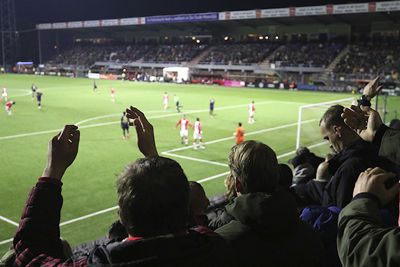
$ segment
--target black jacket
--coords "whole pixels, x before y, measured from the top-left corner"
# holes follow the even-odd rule
[[[351,200],[355,183],[360,173],[370,167],[377,167],[377,166],[389,171],[396,171],[396,166],[388,160],[382,157],[378,156],[378,148],[371,143],[358,139],[358,140],[349,145],[329,161],[329,171],[334,174],[330,181],[327,183],[320,182],[313,180],[303,185],[297,185],[295,188],[296,195],[307,202],[321,205],[325,207],[334,206],[342,208],[348,204]]]

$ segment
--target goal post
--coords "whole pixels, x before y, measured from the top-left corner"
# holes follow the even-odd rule
[[[308,146],[311,145],[306,143],[304,144],[301,143],[302,129],[305,127],[302,125],[313,123],[317,123],[320,119],[322,115],[329,106],[336,104],[341,104],[344,106],[349,106],[355,102],[355,97],[343,99],[331,101],[319,103],[304,105],[299,107],[298,116],[297,130],[296,143],[296,150],[302,145]],[[308,111],[306,115],[304,113]],[[318,133],[319,135],[319,130]]]

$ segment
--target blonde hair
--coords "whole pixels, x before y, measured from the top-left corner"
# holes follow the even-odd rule
[[[274,192],[278,184],[279,178],[278,164],[275,152],[268,146],[258,141],[250,140],[235,145],[231,150],[229,157],[229,166],[231,171],[231,175],[240,182],[242,193],[264,192],[269,193]]]

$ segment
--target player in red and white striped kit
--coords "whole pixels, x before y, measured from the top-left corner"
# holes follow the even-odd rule
[[[252,101],[249,105],[249,118],[248,122],[251,124],[255,122],[254,118],[255,108],[254,101]]]
[[[193,127],[186,118],[185,114],[184,116],[183,114],[183,118],[178,121],[175,128],[177,128],[179,124],[181,127],[180,131],[181,141],[182,144],[188,145],[188,126]]]
[[[194,123],[194,127],[193,144],[194,150],[198,150],[198,144],[200,146],[200,149],[205,149],[204,145],[203,144],[202,137],[202,133],[203,133],[201,129],[202,125],[199,118],[196,118],[196,122]],[[197,144],[197,140],[200,142]]]
[[[17,102],[13,101],[10,101],[5,104],[5,108],[8,113],[8,115],[11,115],[12,114],[11,110],[11,106],[15,104]]]
[[[8,100],[7,94],[7,90],[4,86],[2,89],[2,93],[0,101],[1,100],[5,99],[4,100],[6,103]]]
[[[164,111],[165,110],[168,108],[169,97],[167,92],[165,92],[163,96]]]

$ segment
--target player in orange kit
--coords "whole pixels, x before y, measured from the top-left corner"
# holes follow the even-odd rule
[[[243,142],[244,142],[244,136],[245,130],[242,126],[242,124],[240,121],[238,124],[238,127],[234,133],[234,136],[236,136],[236,144]]]

